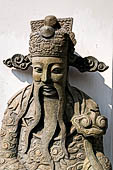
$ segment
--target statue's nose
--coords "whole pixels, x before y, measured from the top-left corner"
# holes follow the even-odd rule
[[[41,81],[45,83],[48,81],[48,75],[47,71],[44,71],[41,78]]]

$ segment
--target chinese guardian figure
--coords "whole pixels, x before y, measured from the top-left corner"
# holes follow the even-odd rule
[[[95,58],[90,56],[90,57],[83,58],[74,51],[74,47],[76,43],[75,37],[72,31],[72,18],[64,18],[58,19],[54,16],[47,16],[44,20],[32,21],[31,26],[32,31],[30,37],[30,43],[29,54],[25,56],[18,54],[14,55],[13,57],[4,61],[4,63],[9,67],[16,67],[14,68],[25,70],[31,65],[33,68],[33,83],[15,94],[8,102],[7,108],[4,114],[0,135],[1,136],[0,143],[0,170],[111,170],[111,165],[108,159],[103,152],[103,135],[105,134],[107,127],[107,119],[100,114],[98,105],[86,94],[75,87],[71,87],[68,81],[68,74],[69,66],[76,67],[80,72],[91,71],[89,72],[98,71],[103,71],[107,69],[107,67],[104,63],[100,62]]]

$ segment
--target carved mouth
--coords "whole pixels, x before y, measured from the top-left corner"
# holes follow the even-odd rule
[[[47,92],[51,92],[51,91],[55,90],[54,87],[49,86],[45,85],[44,87],[43,85],[43,91]]]
[[[56,89],[54,87],[46,85],[44,85],[42,89],[43,95],[47,96],[51,96],[52,94],[52,96],[57,94]]]

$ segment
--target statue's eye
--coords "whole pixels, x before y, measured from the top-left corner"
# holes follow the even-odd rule
[[[61,74],[62,70],[61,68],[54,68],[52,71],[52,73],[57,74]]]
[[[42,68],[40,67],[36,67],[34,68],[37,73],[42,73]]]

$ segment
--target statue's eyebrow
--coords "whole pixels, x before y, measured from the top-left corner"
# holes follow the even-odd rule
[[[53,62],[51,63],[48,64],[49,67],[58,66],[56,67],[60,66],[64,66],[64,65],[63,61],[62,63],[60,62],[61,63],[57,62]]]
[[[35,67],[38,65],[43,66],[43,63],[37,62],[32,63],[32,66]]]

